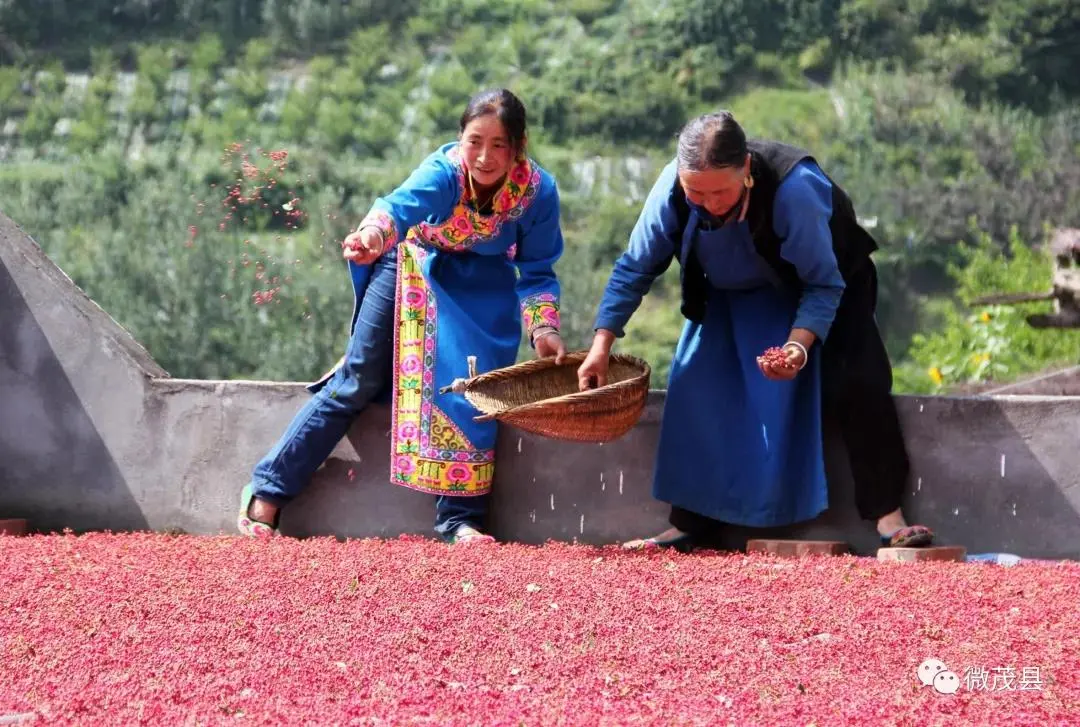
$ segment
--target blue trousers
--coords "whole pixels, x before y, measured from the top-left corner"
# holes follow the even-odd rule
[[[329,380],[295,416],[280,439],[254,469],[252,480],[254,496],[281,508],[297,496],[347,432],[355,417],[377,396],[391,385],[393,355],[397,250],[391,250],[376,261],[349,340],[344,362]],[[470,525],[481,530],[488,508],[490,495],[461,497],[436,495],[435,532],[448,540],[461,525]]]

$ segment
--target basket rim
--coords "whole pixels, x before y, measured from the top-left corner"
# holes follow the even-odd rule
[[[504,415],[510,412],[525,412],[534,408],[545,407],[559,403],[574,403],[588,400],[638,386],[643,378],[647,382],[651,375],[651,366],[644,359],[628,354],[617,353],[609,355],[609,362],[616,360],[639,367],[642,371],[633,377],[594,389],[579,391],[508,407],[488,412],[481,410],[470,400],[474,407],[481,411],[484,420]],[[562,364],[555,364],[555,357],[548,357],[521,362],[506,368],[488,372],[469,380],[465,385],[466,395],[489,380],[506,378],[507,374],[547,369],[574,363],[581,363],[587,356],[589,351],[576,351],[566,354]]]

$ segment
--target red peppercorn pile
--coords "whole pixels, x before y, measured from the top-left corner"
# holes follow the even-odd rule
[[[24,724],[429,724],[436,725],[907,724],[1071,724],[1080,698],[1080,564],[1031,563],[1009,568],[984,564],[944,563],[891,564],[849,557],[781,561],[761,555],[642,553],[568,545],[483,545],[460,548],[415,538],[340,542],[330,539],[255,541],[232,537],[94,534],[85,536],[0,537],[0,717],[29,714]],[[920,683],[916,669],[927,658],[939,659],[961,678],[960,692],[948,696]],[[962,684],[968,668],[1013,669],[1012,690],[971,690]],[[1037,669],[1042,688],[1020,691],[1022,669]]]
[[[767,366],[780,367],[789,367],[787,354],[782,347],[769,347],[762,355],[758,357],[759,364]]]

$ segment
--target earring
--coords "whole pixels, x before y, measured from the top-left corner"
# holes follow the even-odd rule
[[[754,178],[750,175],[746,175],[743,182],[745,189],[749,189],[753,188],[754,184]]]

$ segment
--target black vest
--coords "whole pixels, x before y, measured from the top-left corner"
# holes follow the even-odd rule
[[[776,193],[780,184],[797,164],[805,160],[817,161],[807,151],[782,143],[748,139],[748,149],[751,155],[751,175],[754,182],[746,217],[756,251],[776,273],[782,286],[797,295],[803,285],[793,265],[780,256],[782,240],[775,233],[773,222],[773,207]],[[832,187],[832,214],[829,223],[834,251],[842,277],[847,281],[860,269],[878,247],[872,236],[859,225],[850,198],[827,174]],[[681,263],[682,299],[681,313],[691,321],[700,322],[704,319],[708,285],[703,269],[691,245],[683,250],[683,234],[690,215],[690,209],[680,183],[677,179],[671,196],[680,219],[677,255]]]

